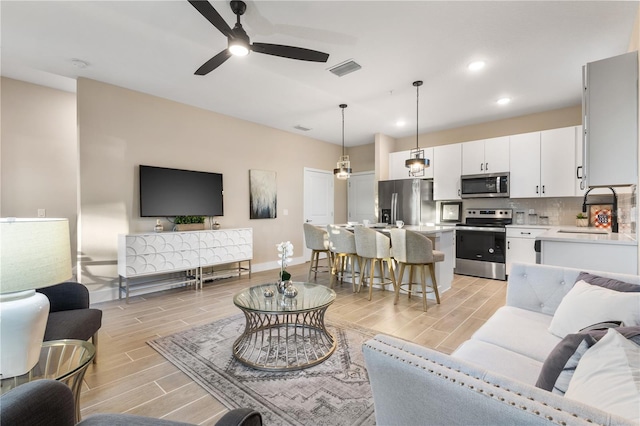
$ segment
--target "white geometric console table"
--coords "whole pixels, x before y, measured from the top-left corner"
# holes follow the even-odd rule
[[[251,262],[253,255],[252,228],[233,229],[133,234],[119,234],[118,239],[119,298],[124,292],[127,302],[131,291],[154,286],[187,284],[201,287],[203,279],[202,268],[238,263],[237,271],[239,275],[246,269],[251,275]],[[130,285],[129,279],[172,273],[183,273],[176,277],[159,280],[151,280],[143,284]],[[241,262],[248,262],[248,268],[241,268]]]

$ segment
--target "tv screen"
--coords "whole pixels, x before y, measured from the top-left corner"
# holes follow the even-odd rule
[[[139,165],[140,217],[200,216],[223,216],[223,175],[218,173],[203,172]]]

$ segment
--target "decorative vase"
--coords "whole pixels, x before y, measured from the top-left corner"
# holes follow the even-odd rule
[[[263,291],[263,293],[264,297],[269,298],[273,297],[274,293],[272,289],[270,288],[265,288]]]
[[[587,218],[577,218],[576,221],[576,226],[581,227],[587,227],[589,223]]]
[[[296,287],[290,283],[286,288],[283,293],[285,297],[292,298],[296,297],[298,293],[298,291]]]
[[[278,280],[276,284],[278,292],[281,294],[284,294],[286,289],[291,285],[291,281],[289,280]]]

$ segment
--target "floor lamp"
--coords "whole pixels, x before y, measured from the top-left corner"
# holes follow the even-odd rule
[[[69,228],[67,219],[39,219],[1,218],[0,223],[0,378],[12,377],[24,374],[33,368],[38,361],[43,340],[49,311],[49,302],[47,297],[34,289],[50,286],[65,281],[71,277],[71,261]]]

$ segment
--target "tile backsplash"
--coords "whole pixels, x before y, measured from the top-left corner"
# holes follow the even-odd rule
[[[490,198],[462,200],[464,209],[473,208],[509,208],[513,210],[515,224],[515,212],[524,210],[525,216],[525,224],[530,224],[528,211],[532,208],[537,216],[537,223],[541,224],[540,216],[547,216],[550,226],[576,226],[576,215],[582,211],[583,197],[562,197],[560,198],[538,198],[520,199]],[[619,233],[635,234],[637,223],[637,201],[636,186],[622,190],[615,189],[618,194]]]

